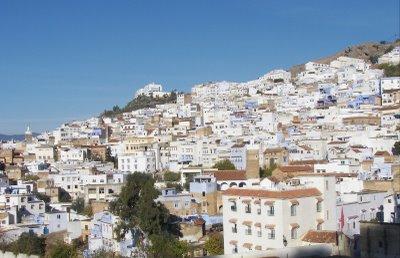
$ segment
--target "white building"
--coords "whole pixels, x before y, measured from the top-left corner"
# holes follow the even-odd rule
[[[331,220],[330,216],[334,216],[329,208],[324,206],[325,200],[322,193],[316,188],[307,188],[275,191],[267,190],[260,188],[231,188],[223,192],[223,215],[224,237],[224,246],[225,254],[242,253],[247,253],[253,250],[263,250],[297,246],[302,244],[300,238],[310,230],[331,230],[332,228],[324,225],[326,220]]]
[[[145,151],[137,152],[129,154],[125,154],[118,156],[118,168],[120,171],[127,172],[142,172],[151,173],[156,171],[156,161],[155,152],[151,150],[147,151]]]

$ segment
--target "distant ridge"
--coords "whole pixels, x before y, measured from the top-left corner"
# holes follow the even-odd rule
[[[0,134],[0,141],[11,141],[9,140],[21,141],[25,139],[25,135],[23,134],[18,134],[10,135],[4,134]],[[33,133],[31,134],[35,137],[39,135],[38,133]]]
[[[336,59],[340,56],[344,56],[361,59],[374,63],[373,60],[377,60],[377,58],[388,52],[396,46],[400,46],[400,39],[393,42],[380,41],[382,42],[368,42],[348,47],[330,56],[325,57],[314,60],[312,62],[327,64]],[[301,65],[296,65],[290,68],[289,72],[290,71],[293,77],[299,73],[305,70],[305,64],[299,64]]]

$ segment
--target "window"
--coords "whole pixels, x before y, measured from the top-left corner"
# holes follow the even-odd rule
[[[234,245],[234,247],[232,251],[232,253],[237,253],[238,252],[237,245]]]
[[[237,225],[236,222],[232,228],[232,233],[237,233]]]
[[[261,207],[258,207],[257,210],[257,214],[260,215],[261,213]]]
[[[296,216],[297,204],[292,204],[291,207],[291,216]]]
[[[322,208],[322,202],[320,201],[318,201],[316,205],[316,208],[317,212],[321,212]]]
[[[319,223],[317,226],[317,230],[322,230],[322,223]]]
[[[269,229],[268,238],[269,239],[275,239],[275,229],[271,229],[273,228]]]
[[[329,184],[327,180],[325,182],[325,190],[329,190]]]
[[[249,203],[247,205],[246,203],[245,209],[246,214],[247,213],[251,213],[251,204]]]
[[[231,206],[231,211],[237,211],[236,202],[233,202]]]
[[[262,233],[261,228],[257,231],[257,236],[260,237],[262,237]]]
[[[205,197],[205,191],[203,191],[202,194],[203,197]]]
[[[247,226],[245,229],[245,235],[251,235],[252,233],[251,226]]]
[[[270,205],[268,211],[267,212],[268,216],[274,216],[274,206],[272,205]]]
[[[57,216],[57,219],[60,219],[61,217],[61,215],[59,213]]]
[[[353,229],[355,229],[356,225],[355,221],[353,221]]]
[[[297,228],[292,228],[291,231],[291,239],[296,239],[297,237]]]

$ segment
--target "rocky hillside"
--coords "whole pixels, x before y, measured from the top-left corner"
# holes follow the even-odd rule
[[[351,46],[333,55],[315,60],[312,60],[315,62],[328,64],[332,61],[336,59],[340,56],[345,56],[355,58],[363,59],[368,61],[372,63],[377,63],[377,58],[390,51],[396,46],[400,46],[400,38],[394,42],[367,43],[364,43],[359,45]],[[304,64],[293,66],[290,70],[292,77],[296,76],[300,72],[304,71]]]

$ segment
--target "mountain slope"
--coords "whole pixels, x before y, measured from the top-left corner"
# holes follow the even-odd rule
[[[330,56],[317,59],[312,61],[315,62],[327,64],[336,59],[340,56],[345,56],[349,57],[362,59],[374,63],[376,62],[377,58],[390,51],[396,46],[400,46],[400,40],[396,40],[395,42],[382,42],[378,43],[370,42],[357,45],[353,46],[349,46],[349,47]],[[305,68],[304,64],[299,64],[301,65],[296,65],[291,68],[290,71],[293,77],[304,70]]]

